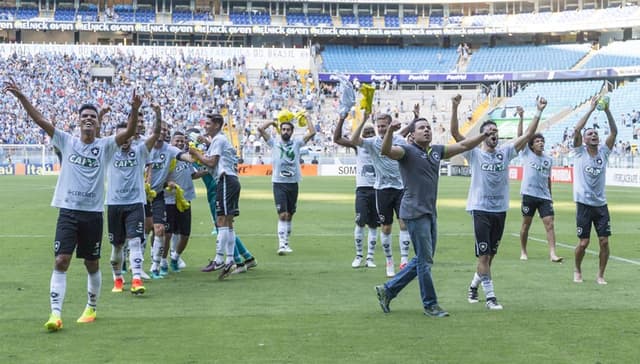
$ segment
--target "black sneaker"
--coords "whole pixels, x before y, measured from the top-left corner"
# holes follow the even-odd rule
[[[444,317],[448,317],[449,313],[441,308],[438,304],[435,304],[431,306],[424,309],[424,314],[431,317],[437,317],[439,318]]]
[[[222,268],[220,273],[218,277],[218,280],[223,280],[229,276],[235,269],[236,268],[236,264],[234,262],[230,262],[230,263],[225,264]]]
[[[375,288],[379,302],[381,308],[384,313],[389,313],[390,309],[389,305],[391,299],[387,296],[386,289],[384,285],[378,285],[380,286],[375,286]]]
[[[477,303],[479,302],[478,293],[478,287],[469,287],[468,292],[468,302],[471,303]]]

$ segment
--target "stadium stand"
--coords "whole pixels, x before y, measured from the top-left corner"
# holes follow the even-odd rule
[[[600,49],[582,68],[587,69],[592,68],[615,67],[636,66],[640,65],[640,40],[630,40],[623,42],[614,42]]]
[[[591,44],[561,44],[557,45],[533,46],[502,46],[493,48],[489,47],[484,47],[474,51],[467,67],[467,72],[496,72],[519,71],[552,70],[563,70],[570,69],[575,65],[588,53],[591,48]]]

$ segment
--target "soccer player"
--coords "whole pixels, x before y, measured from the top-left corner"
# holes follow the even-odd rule
[[[3,91],[10,93],[17,98],[31,118],[51,139],[54,146],[60,150],[63,161],[51,206],[59,208],[54,245],[55,262],[50,283],[50,298],[51,314],[44,326],[49,331],[59,331],[63,326],[61,315],[66,289],[66,273],[70,265],[72,254],[76,249],[76,256],[83,259],[88,275],[87,279],[88,303],[77,322],[88,323],[96,320],[96,308],[101,286],[101,275],[99,264],[103,227],[104,177],[105,168],[118,148],[134,135],[137,118],[137,112],[142,100],[134,91],[132,98],[132,115],[124,132],[105,138],[97,138],[98,110],[93,104],[83,104],[79,109],[80,137],[74,137],[53,126],[33,105],[23,93],[12,78],[4,84]]]
[[[398,162],[405,188],[400,208],[400,217],[404,220],[410,234],[416,256],[387,283],[375,287],[382,310],[386,313],[390,312],[389,303],[417,276],[425,316],[446,317],[450,314],[441,308],[438,302],[431,273],[437,238],[437,219],[436,202],[441,159],[451,157],[475,147],[494,131],[487,130],[478,136],[450,145],[431,145],[432,133],[430,122],[423,118],[413,120],[408,129],[412,137],[409,144],[391,146],[395,131],[400,129],[400,122],[394,121],[386,130],[381,149],[382,154]]]
[[[410,236],[403,221],[398,216],[404,187],[399,168],[398,162],[381,154],[382,140],[392,120],[391,116],[387,114],[381,114],[376,117],[376,125],[378,136],[363,138],[361,134],[364,127],[364,122],[358,125],[351,138],[351,143],[356,146],[361,147],[368,152],[372,159],[376,177],[374,186],[378,221],[381,226],[381,242],[386,258],[386,276],[392,278],[395,274],[395,270],[391,244],[392,240],[391,235],[394,211],[399,220],[400,230],[400,241],[401,263],[399,267],[403,268],[407,264],[411,241]],[[396,132],[393,139],[393,145],[404,145],[407,141]]]
[[[490,120],[484,121],[480,127],[480,134],[491,134],[480,146],[464,153],[471,169],[471,179],[466,210],[471,214],[474,226],[475,244],[475,252],[477,259],[477,268],[468,290],[468,301],[473,304],[478,302],[478,286],[482,283],[486,298],[486,307],[491,310],[500,310],[504,308],[497,300],[491,275],[491,264],[498,250],[499,244],[503,234],[506,215],[509,205],[509,163],[533,136],[537,128],[541,114],[547,103],[544,98],[539,98],[537,102],[537,112],[534,116],[525,134],[504,145],[498,146],[498,128],[494,121]],[[459,133],[457,118],[451,118],[451,134],[458,143],[466,138]],[[458,95],[453,99],[453,104],[459,103],[462,96]]]
[[[156,194],[155,198],[150,202],[153,224],[153,243],[151,253],[152,258],[151,273],[151,278],[156,279],[160,279],[168,274],[168,262],[164,253],[165,247],[165,238],[166,210],[164,196],[164,190],[170,170],[171,161],[181,154],[181,150],[167,143],[169,133],[168,124],[162,121],[161,128],[161,134],[151,151],[148,162],[149,175],[151,188]]]
[[[556,255],[556,244],[554,226],[554,213],[551,189],[551,170],[553,159],[545,151],[545,137],[540,133],[535,133],[526,146],[520,153],[523,169],[523,176],[520,192],[522,196],[521,210],[523,218],[520,234],[521,251],[520,260],[528,260],[527,247],[528,233],[537,209],[545,228],[549,249],[550,262],[561,263],[564,259]],[[521,136],[523,131],[523,121],[524,111],[523,107],[518,107],[516,112],[519,117],[517,136]]]
[[[205,133],[212,138],[210,146],[204,155],[198,148],[190,148],[189,151],[194,158],[209,168],[211,173],[217,179],[216,208],[218,235],[216,246],[216,255],[212,263],[214,270],[222,269],[218,279],[222,280],[228,277],[236,267],[234,260],[235,236],[233,228],[234,218],[239,215],[239,199],[241,187],[237,173],[237,152],[222,130],[224,123],[223,115],[217,114],[212,114],[207,116],[205,124]]]
[[[293,138],[294,126],[292,122],[284,122],[280,124],[280,138],[272,138],[266,130],[271,126],[277,127],[277,121],[267,121],[257,129],[265,141],[272,149],[272,178],[274,199],[278,216],[277,232],[279,245],[277,251],[277,255],[285,255],[293,251],[290,246],[289,239],[292,229],[292,219],[296,211],[298,195],[298,185],[301,179],[300,154],[300,148],[315,136],[316,132],[312,122],[308,119],[307,126],[307,133],[301,138]]]
[[[611,235],[610,218],[605,191],[606,171],[609,157],[617,136],[617,126],[606,102],[603,109],[607,117],[610,133],[601,146],[597,129],[591,128],[583,129],[598,103],[598,98],[594,97],[591,101],[590,109],[577,123],[574,130],[573,150],[575,154],[574,163],[574,175],[573,194],[576,205],[576,215],[577,233],[579,241],[575,249],[575,263],[574,282],[579,283],[583,282],[581,265],[587,248],[590,242],[591,224],[595,227],[599,243],[599,267],[596,282],[601,285],[607,284],[604,275],[610,252],[609,247],[609,236]]]
[[[356,187],[355,210],[356,214],[354,236],[356,255],[352,263],[352,268],[360,268],[363,258],[363,242],[365,225],[368,226],[368,248],[365,266],[371,268],[376,267],[374,260],[375,247],[377,242],[377,232],[378,226],[374,187],[375,181],[375,169],[373,165],[372,159],[367,150],[359,146],[354,145],[349,138],[343,137],[342,132],[343,126],[346,116],[340,115],[339,119],[334,131],[333,142],[339,145],[354,149],[356,153]],[[364,138],[375,137],[375,130],[372,123],[368,123],[364,127],[362,133]],[[365,113],[362,123],[368,119],[368,115]]]
[[[145,290],[141,276],[143,259],[142,242],[144,238],[144,205],[146,198],[143,173],[149,153],[160,136],[161,130],[161,118],[159,105],[151,104],[156,113],[156,118],[152,135],[142,143],[132,144],[134,137],[128,139],[114,155],[108,166],[107,175],[107,189],[106,198],[108,221],[109,238],[112,245],[111,262],[114,281],[112,292],[122,292],[124,283],[123,272],[124,250],[125,242],[128,247],[129,253],[129,261],[132,273],[131,292],[136,295],[143,294]],[[126,126],[126,124],[118,124],[115,132],[120,133]]]

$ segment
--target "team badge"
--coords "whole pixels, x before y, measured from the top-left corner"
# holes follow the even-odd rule
[[[57,253],[59,251],[60,247],[60,241],[55,241],[54,244],[54,252]]]
[[[596,164],[601,165],[603,164],[603,160],[601,158],[597,158],[596,160]]]
[[[433,159],[437,162],[441,161],[440,160],[440,156],[439,153],[435,152],[431,152],[433,153],[431,155]]]
[[[577,227],[577,234],[580,235],[581,235],[583,230],[582,227]]]
[[[163,152],[162,155],[161,153],[159,157],[160,159],[160,160],[164,161],[166,158],[165,154]]]
[[[547,160],[543,161],[543,163],[544,167],[548,167],[549,165],[549,161],[545,161]]]
[[[130,151],[128,154],[128,155],[130,158],[134,158],[135,157],[135,153],[134,151]]]
[[[496,158],[501,161],[504,159],[504,156],[500,153],[496,155]]]
[[[94,147],[91,149],[91,153],[95,156],[97,156],[99,154],[100,150],[98,147]]]
[[[522,207],[522,211],[524,214],[528,214],[530,210],[528,206],[524,206]]]
[[[488,251],[489,245],[487,242],[482,242],[478,243],[478,248],[480,252],[484,252]]]

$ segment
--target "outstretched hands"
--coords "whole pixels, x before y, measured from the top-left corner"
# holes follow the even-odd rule
[[[13,78],[9,77],[8,80],[3,83],[3,93],[9,92],[18,98],[24,95],[17,84],[16,83],[13,79]]]
[[[541,97],[540,97],[537,102],[537,108],[539,111],[543,111],[547,105],[547,101],[545,98]]]

